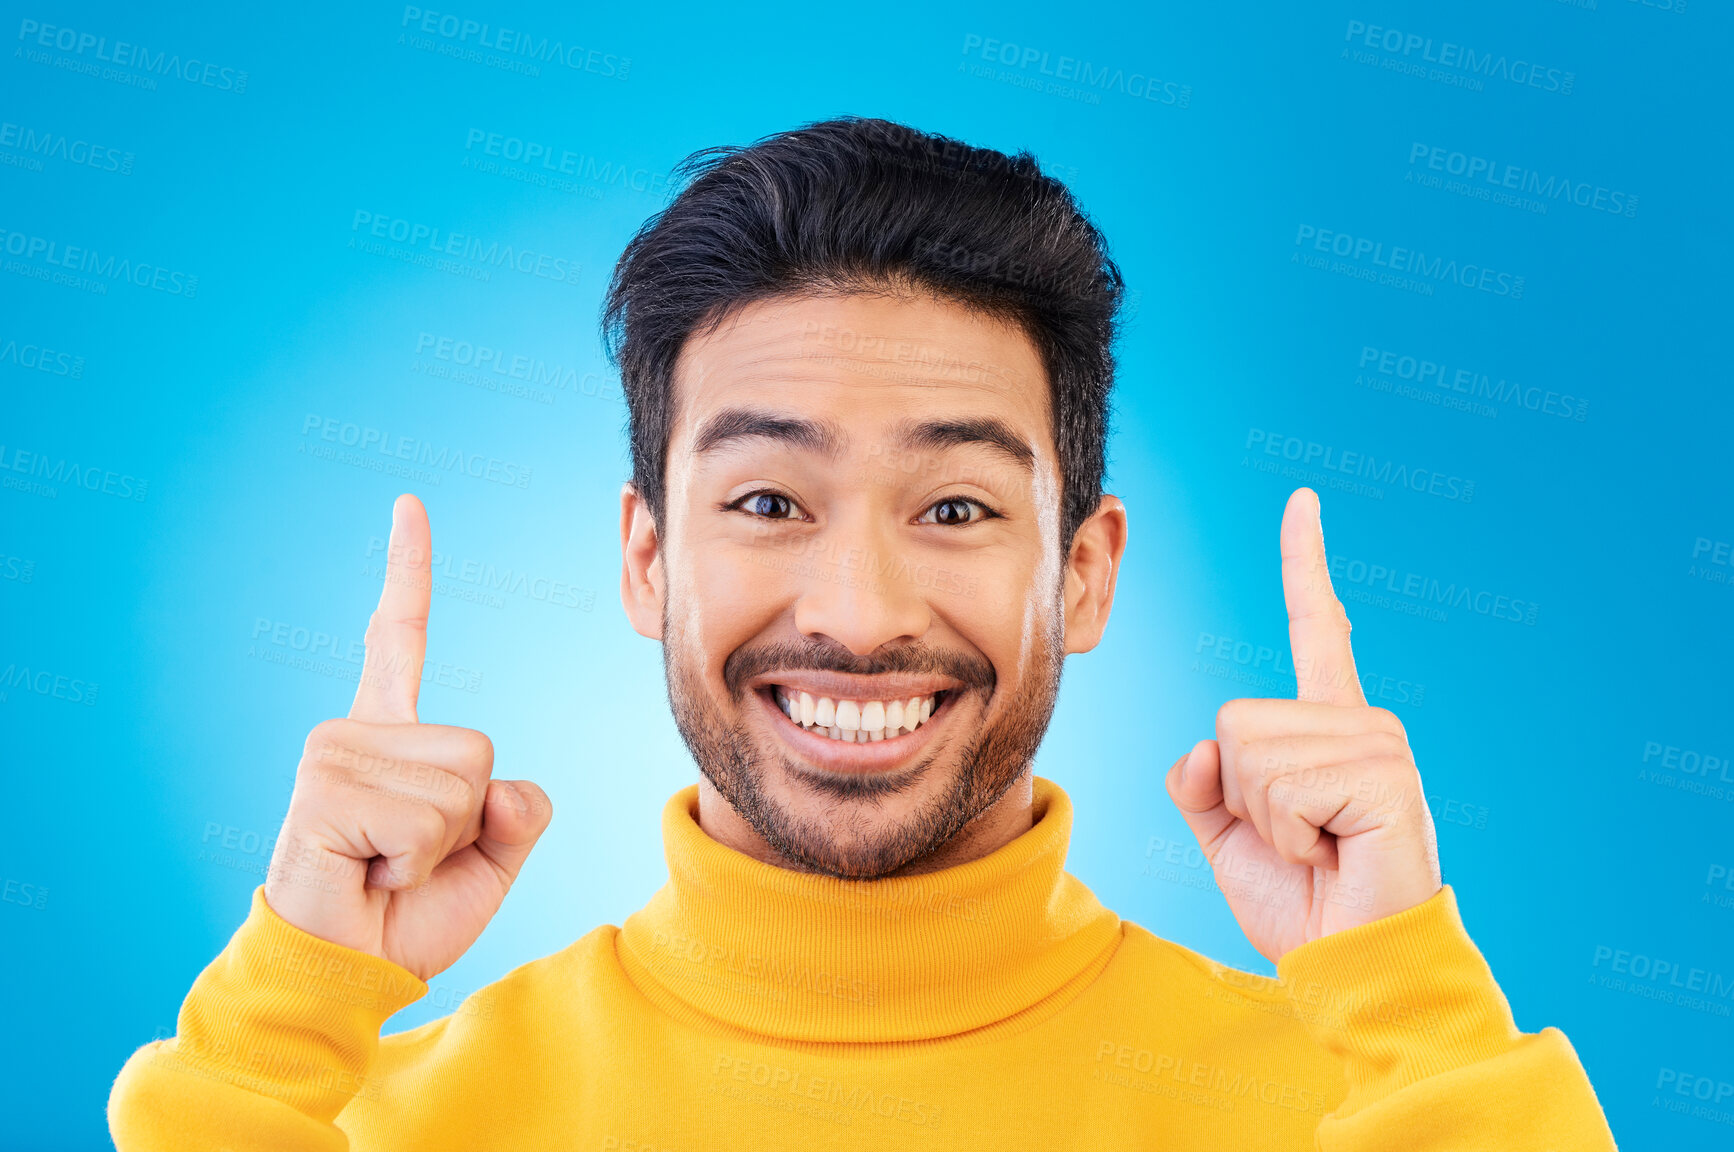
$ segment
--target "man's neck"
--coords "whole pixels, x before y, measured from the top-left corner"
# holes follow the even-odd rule
[[[989,855],[1029,831],[1033,824],[1033,769],[1027,769],[998,800],[937,849],[904,865],[890,876],[915,876],[965,864]],[[793,870],[805,870],[773,849],[702,773],[699,780],[699,826],[711,839],[763,863]]]

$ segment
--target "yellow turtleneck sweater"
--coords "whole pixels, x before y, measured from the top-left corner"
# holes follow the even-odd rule
[[[318,939],[280,920],[256,890],[249,916],[184,1001],[176,1037],[142,1047],[121,1070],[109,1102],[110,1129],[121,1152],[245,1149],[423,1152],[524,1149],[690,1152],[779,1148],[1160,1149],[1452,1152],[1614,1148],[1599,1106],[1573,1050],[1561,1032],[1520,1033],[1487,966],[1463,928],[1449,887],[1418,908],[1295,948],[1272,979],[1231,970],[1120,919],[1063,869],[1073,814],[1065,792],[1037,778],[1034,828],[984,859],[919,877],[854,883],[774,868],[717,844],[697,826],[697,787],[675,794],[662,815],[670,882],[620,928],[608,925],[474,993],[454,1015],[381,1039],[383,1021],[429,989],[397,964]]]

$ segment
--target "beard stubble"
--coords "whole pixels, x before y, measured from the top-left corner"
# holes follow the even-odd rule
[[[1060,630],[1050,617],[1021,681],[1002,690],[992,667],[985,659],[911,643],[860,657],[836,644],[807,640],[742,646],[726,659],[722,675],[738,721],[730,724],[714,705],[702,674],[702,653],[674,629],[667,599],[662,616],[665,678],[676,726],[701,772],[768,846],[794,868],[858,881],[890,876],[935,854],[1001,798],[1029,770],[1056,703],[1063,662]],[[895,774],[816,774],[778,752],[762,753],[743,719],[749,703],[745,680],[764,673],[802,669],[869,675],[896,672],[946,675],[963,683],[958,695],[970,694],[1003,712],[970,734],[956,753],[934,752]],[[877,826],[865,817],[887,797],[907,792],[933,772],[948,770],[940,756],[956,763],[940,792],[890,828]],[[764,754],[778,757],[784,778],[827,801],[820,818],[797,815],[775,799],[765,785]]]

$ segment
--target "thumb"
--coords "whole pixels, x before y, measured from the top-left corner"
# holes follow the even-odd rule
[[[530,781],[509,781],[496,779],[489,782],[484,805],[482,828],[474,846],[502,873],[507,886],[514,882],[525,860],[551,821],[552,811],[550,799],[540,787]]]
[[[1170,769],[1166,781],[1167,790],[1201,847],[1209,857],[1211,847],[1237,819],[1226,807],[1222,785],[1220,745],[1213,738],[1200,741]]]

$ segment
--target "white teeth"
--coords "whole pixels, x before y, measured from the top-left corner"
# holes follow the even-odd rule
[[[829,697],[815,697],[806,692],[795,693],[781,686],[776,686],[773,693],[776,704],[792,721],[816,734],[851,743],[865,743],[892,739],[915,730],[932,716],[935,704],[934,696],[919,696],[903,700],[881,701],[834,700]]]

